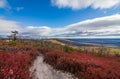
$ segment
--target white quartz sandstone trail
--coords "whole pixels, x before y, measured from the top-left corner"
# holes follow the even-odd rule
[[[72,75],[68,73],[64,73],[60,71],[58,71],[54,69],[49,65],[44,62],[43,61],[43,56],[41,55],[40,54],[34,62],[33,65],[30,69],[30,73],[31,71],[30,76],[34,78],[32,79],[76,79],[74,78],[73,77]]]

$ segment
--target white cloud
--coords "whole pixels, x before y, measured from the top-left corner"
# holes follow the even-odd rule
[[[117,14],[115,15],[103,17],[92,19],[91,19],[84,21],[69,25],[64,28],[63,32],[69,32],[65,35],[68,36],[79,36],[77,37],[82,36],[99,36],[99,35],[103,36],[101,35],[106,36],[104,35],[108,36],[107,35],[109,36],[113,34],[116,35],[120,35],[120,14]]]
[[[92,8],[96,9],[100,8],[98,9],[107,9],[112,7],[117,6],[120,4],[120,0],[51,0],[52,4],[59,7],[60,8],[69,8],[76,9],[80,9],[88,7],[92,7]]]
[[[82,30],[86,30],[90,29],[88,30],[93,29],[91,30],[97,29],[106,28],[107,26],[107,28],[111,26],[119,26],[120,24],[120,14],[115,14],[115,15],[103,17],[93,19],[89,19],[84,21],[73,24],[67,26],[67,28],[71,29],[72,27],[72,30],[79,30],[77,29]],[[77,28],[74,28],[75,27]]]
[[[116,6],[120,4],[120,0],[103,0],[105,1],[101,0],[94,0],[92,7],[96,9],[98,8],[102,9],[106,8],[110,8],[114,6]]]
[[[8,2],[6,1],[8,0],[0,0],[0,8],[6,9],[9,10],[11,8]]]
[[[10,33],[13,30],[18,30],[20,35],[28,36],[33,37],[40,36],[44,36],[61,37],[120,37],[120,14],[116,14],[114,15],[103,17],[96,18],[83,21],[69,25],[66,26],[62,28],[53,28],[46,26],[31,26],[21,27],[19,23],[15,21],[7,20],[6,20],[2,18],[0,18],[0,34]]]
[[[19,31],[20,36],[21,34],[31,36],[35,35],[33,36],[47,36],[51,33],[52,29],[46,26],[31,26],[21,27],[19,23],[15,21],[7,20],[3,18],[0,18],[0,35],[1,35],[5,34],[4,35],[8,34],[6,35],[10,34],[11,31],[15,30]]]
[[[7,20],[0,18],[0,33],[9,33],[13,30],[17,30],[20,31],[20,26],[19,28],[18,22]]]
[[[52,29],[46,26],[28,26],[23,29],[22,30],[23,33],[22,34],[30,35],[41,36],[47,36],[51,33]]]

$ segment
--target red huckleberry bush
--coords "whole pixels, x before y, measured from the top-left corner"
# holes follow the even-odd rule
[[[96,57],[90,54],[80,53],[74,52],[70,54],[69,54],[65,52],[57,51],[52,51],[54,52],[49,52],[45,54],[45,60],[43,60],[54,67],[54,68],[65,71],[72,73],[80,79],[120,79],[120,58],[114,57]]]
[[[29,69],[30,66],[32,62],[36,57],[38,53],[35,49],[28,47],[21,47],[13,46],[15,47],[4,46],[0,46],[0,48],[2,51],[0,53],[0,79],[32,79],[29,74],[30,74]]]

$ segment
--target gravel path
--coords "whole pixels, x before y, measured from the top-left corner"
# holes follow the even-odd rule
[[[36,60],[35,60],[33,65],[30,69],[30,73],[31,71],[30,75],[34,78],[32,79],[76,79],[74,78],[73,78],[71,74],[67,73],[64,73],[60,71],[58,71],[54,69],[49,65],[44,62],[43,61],[43,56],[41,55],[39,55]]]

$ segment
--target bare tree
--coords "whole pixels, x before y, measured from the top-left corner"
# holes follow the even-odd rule
[[[18,31],[14,30],[16,31],[11,31],[13,39],[13,41],[16,41],[17,37],[16,35],[18,34]]]

